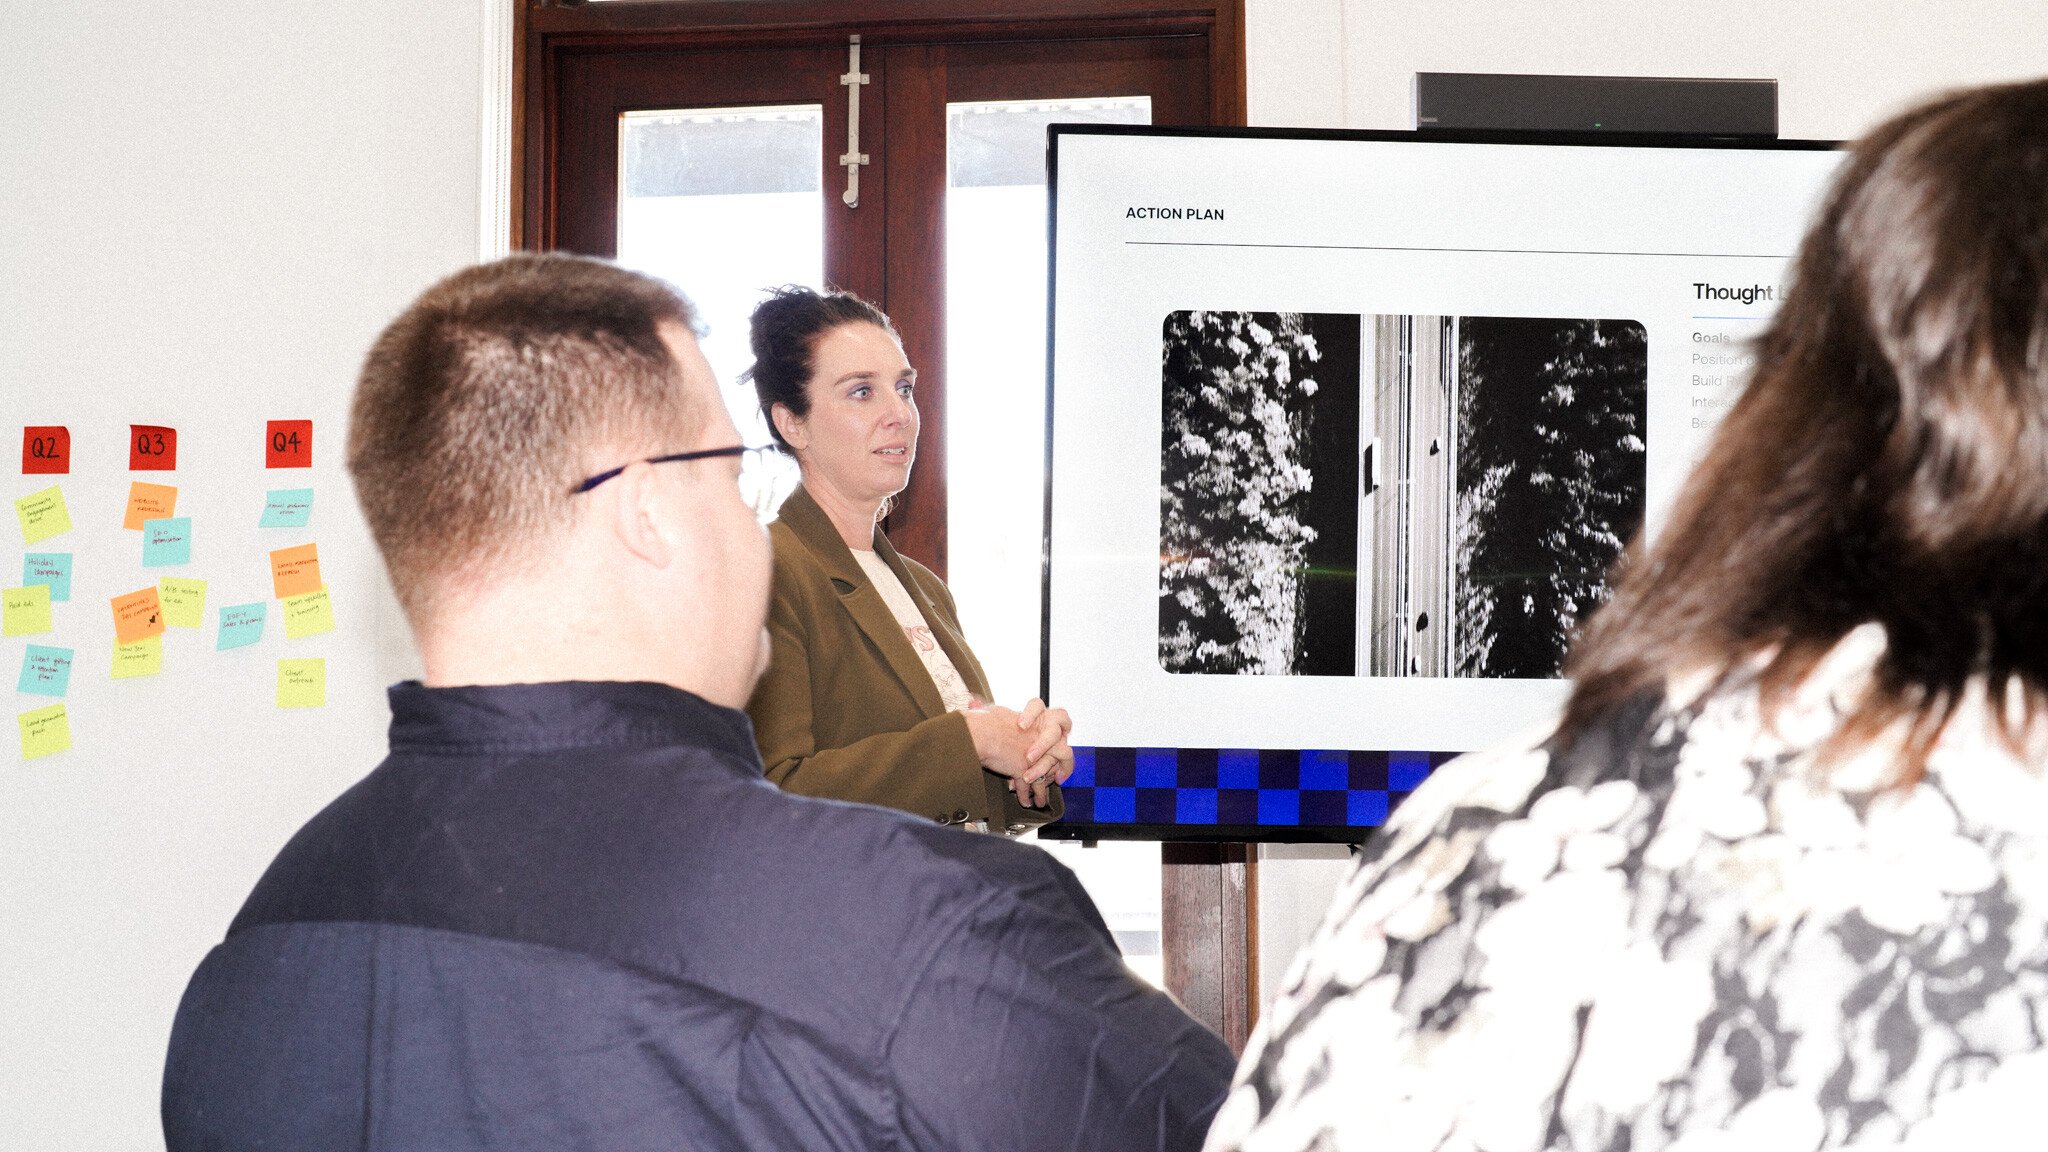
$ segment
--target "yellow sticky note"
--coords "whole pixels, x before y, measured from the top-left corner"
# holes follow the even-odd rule
[[[67,750],[71,745],[66,706],[60,703],[18,714],[18,719],[23,759],[28,760]]]
[[[282,603],[286,638],[292,639],[332,632],[335,628],[330,592],[325,587],[317,591],[285,599]]]
[[[112,677],[116,679],[130,678],[158,674],[162,669],[162,639],[159,634],[132,643],[116,645],[113,652]]]
[[[4,623],[0,623],[0,632],[9,637],[50,632],[53,628],[49,585],[33,584],[21,587],[5,589],[0,595],[0,612],[4,612]]]
[[[164,622],[167,626],[198,629],[203,627],[207,581],[188,578],[164,577],[159,579],[159,596]]]
[[[15,503],[25,542],[31,545],[70,530],[72,526],[60,487],[53,486],[18,499]]]
[[[325,658],[279,659],[276,701],[279,708],[323,707],[325,694]]]
[[[174,517],[178,494],[177,487],[136,481],[131,483],[130,496],[123,523],[124,529],[141,530],[147,521]]]

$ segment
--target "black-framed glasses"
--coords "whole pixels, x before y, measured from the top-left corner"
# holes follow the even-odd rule
[[[702,459],[736,457],[770,450],[764,447],[734,445],[723,447],[663,455],[646,459],[638,462],[653,464],[688,461]],[[590,477],[571,490],[572,495],[585,493],[622,474],[631,464],[617,467]]]
[[[642,462],[652,464],[730,457],[752,457],[743,467],[740,483],[742,498],[755,510],[757,517],[765,518],[773,508],[778,490],[786,493],[789,483],[777,485],[775,472],[763,466],[766,460],[776,455],[778,450],[771,446],[732,445],[723,447],[663,455],[646,459]],[[587,479],[571,490],[571,496],[586,493],[624,472],[630,464],[617,467]]]

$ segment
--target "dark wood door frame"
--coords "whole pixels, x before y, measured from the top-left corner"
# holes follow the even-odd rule
[[[887,287],[943,267],[943,228],[913,217],[912,197],[889,198],[888,186],[921,188],[941,203],[946,179],[944,139],[924,130],[884,130],[878,108],[888,102],[943,105],[947,99],[946,45],[1205,37],[1208,57],[1206,123],[1245,124],[1243,0],[839,0],[665,0],[592,4],[563,0],[525,0],[515,11],[513,248],[550,251],[569,241],[574,249],[610,256],[616,235],[586,223],[566,236],[561,210],[565,179],[565,159],[586,167],[598,159],[564,156],[564,72],[591,72],[592,57],[716,49],[831,49],[842,53],[850,35],[860,34],[863,47],[896,51],[862,59],[872,79],[863,97],[862,149],[885,163],[888,181],[863,179],[862,202],[884,219],[888,244],[877,248],[883,230],[854,225],[829,211],[827,233],[855,227],[860,252],[847,267],[826,269],[834,282],[878,301],[898,321],[910,359],[938,389],[923,424],[929,447],[889,523],[898,546],[944,573],[943,301],[931,293],[893,293]],[[1162,942],[1166,986],[1197,1017],[1241,1051],[1257,1014],[1256,850],[1249,845],[1163,845]]]
[[[588,4],[561,0],[529,0],[515,10],[515,120],[512,248],[543,250],[554,247],[561,126],[552,96],[563,59],[579,53],[676,47],[842,45],[855,33],[872,45],[1124,37],[1207,36],[1210,47],[1210,123],[1241,126],[1245,121],[1243,0],[1163,6],[1155,0],[1007,0],[970,4],[954,0],[651,0],[635,3]]]

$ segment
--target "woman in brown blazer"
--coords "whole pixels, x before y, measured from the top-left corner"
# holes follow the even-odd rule
[[[951,824],[1017,833],[1058,818],[1058,785],[1072,770],[1068,714],[1034,699],[1017,711],[993,705],[984,673],[964,640],[950,592],[930,570],[894,551],[878,524],[891,499],[908,484],[919,428],[912,369],[886,315],[852,294],[789,287],[777,292],[752,315],[753,383],[777,444],[797,460],[803,479],[770,528],[776,567],[769,620],[770,664],[748,707],[768,777],[790,791],[889,806]]]

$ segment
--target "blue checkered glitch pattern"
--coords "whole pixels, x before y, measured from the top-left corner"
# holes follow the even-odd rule
[[[1065,824],[1314,827],[1376,827],[1436,767],[1460,753],[1385,751],[1133,748],[1091,746],[1075,748],[1075,770],[1064,786]]]

